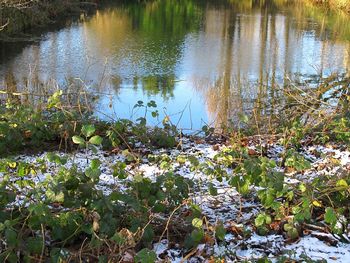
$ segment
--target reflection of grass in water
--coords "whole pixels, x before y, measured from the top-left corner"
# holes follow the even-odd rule
[[[310,2],[310,3],[318,5],[322,5],[324,8],[329,9],[339,10],[341,11],[350,13],[350,1],[348,0],[325,0],[321,1],[317,0],[308,0],[305,2]]]
[[[295,122],[299,123],[306,129],[321,130],[325,127],[329,130],[329,125],[338,119],[349,115],[349,102],[348,91],[350,87],[350,78],[343,75],[334,74],[326,78],[320,79],[317,85],[304,83],[304,85],[296,84],[291,81],[282,87],[277,85],[275,89],[281,96],[272,104],[268,97],[264,97],[260,105],[253,109],[252,114],[255,120],[260,120],[259,125],[260,129],[270,132],[278,131],[284,127],[291,127]],[[268,113],[270,114],[255,116],[259,113]]]
[[[348,114],[347,99],[347,94],[350,83],[350,79],[343,74],[335,74],[325,78],[317,77],[311,81],[296,81],[293,79],[285,79],[282,83],[275,80],[269,79],[264,82],[250,82],[242,79],[239,81],[231,79],[229,86],[226,87],[216,81],[214,86],[208,86],[198,92],[204,92],[207,99],[207,106],[215,127],[230,126],[236,127],[241,125],[242,115],[247,116],[248,122],[243,125],[251,127],[251,132],[258,132],[254,129],[258,127],[259,131],[268,133],[277,131],[282,127],[290,126],[296,121],[301,123],[306,126],[322,127],[324,121],[330,121],[338,114],[344,115]]]
[[[272,11],[279,12],[285,10],[295,17],[297,22],[296,26],[301,28],[302,30],[304,26],[308,26],[308,22],[310,18],[316,21],[321,26],[316,28],[315,29],[317,35],[323,38],[326,37],[330,37],[335,40],[350,40],[350,29],[349,16],[344,13],[334,11],[329,9],[329,5],[315,5],[316,0],[301,0],[293,1],[277,0],[265,1],[261,0],[257,1],[248,1],[228,0],[228,2],[232,4],[235,10],[243,11],[247,11],[263,9],[268,9]],[[330,2],[347,2],[347,6],[350,12],[350,1],[345,0],[343,1],[327,1]]]
[[[335,40],[346,41],[350,41],[350,29],[349,16],[343,13],[332,11],[322,6],[313,5],[313,1],[298,1],[296,7],[292,10],[292,14],[298,19],[302,20],[302,18],[311,18],[317,22],[320,26],[316,31],[317,35],[318,35],[322,38],[331,36],[330,37]]]

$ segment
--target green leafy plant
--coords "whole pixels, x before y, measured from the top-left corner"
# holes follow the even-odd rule
[[[103,140],[103,138],[102,137],[98,135],[94,135],[96,131],[96,129],[94,125],[88,124],[89,125],[84,125],[81,130],[81,134],[86,138],[84,138],[78,135],[76,135],[72,137],[72,141],[76,144],[78,144],[81,148],[85,148],[86,150],[91,149],[94,153],[95,151],[96,154],[97,150],[96,146],[101,145]]]

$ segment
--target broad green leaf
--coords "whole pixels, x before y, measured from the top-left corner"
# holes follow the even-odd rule
[[[192,225],[197,228],[201,228],[203,224],[202,219],[198,218],[194,218],[192,221]]]
[[[284,224],[283,228],[284,228],[285,231],[287,231],[291,230],[294,226],[291,224]]]
[[[89,143],[96,145],[100,145],[102,143],[103,139],[103,138],[97,135],[94,136],[89,139]]]
[[[111,241],[112,239],[117,245],[121,245],[125,243],[125,241],[126,241],[124,237],[118,233],[116,233],[111,237]]]
[[[304,193],[307,189],[306,188],[305,183],[304,185],[303,183],[299,185],[299,190]]]
[[[143,237],[142,235],[142,240],[147,243],[151,243],[153,241],[155,234],[153,229],[149,224],[144,230]]]
[[[263,226],[266,222],[266,224],[270,224],[271,222],[271,217],[265,214],[266,213],[262,213],[260,214],[256,217],[255,222],[256,227]]]
[[[85,143],[85,141],[82,137],[78,136],[73,136],[72,139],[75,144],[84,145]]]
[[[335,224],[337,220],[337,216],[333,208],[328,207],[325,209],[325,213],[324,218],[325,222],[331,224]]]
[[[193,241],[194,242],[198,244],[200,242],[201,242],[204,237],[204,233],[203,230],[199,229],[196,229],[191,232],[191,237]]]
[[[23,177],[28,175],[29,173],[28,165],[24,163],[19,163],[17,172],[18,174],[18,176]]]
[[[38,237],[29,237],[26,241],[26,243],[28,247],[29,252],[33,253],[34,254],[40,254],[42,252],[43,246],[43,242],[42,238]]]
[[[159,115],[158,111],[155,111],[151,112],[152,117],[154,117],[154,118],[159,116]]]
[[[90,178],[96,181],[97,180],[98,180],[101,173],[102,172],[98,169],[93,169],[90,167],[85,170],[85,175]]]
[[[19,240],[18,240],[16,231],[12,229],[6,229],[5,232],[5,236],[7,245],[10,247],[15,247],[18,243]]]
[[[296,228],[294,227],[291,228],[291,229],[287,231],[288,236],[292,239],[295,239],[299,237],[299,234]]]
[[[101,163],[102,162],[98,159],[93,159],[92,161],[91,159],[90,167],[95,170],[96,169],[98,169],[100,167]]]
[[[91,151],[95,154],[99,151],[98,150],[95,145],[91,144],[90,145],[89,143],[88,148],[92,150]]]
[[[95,125],[88,124],[90,125],[85,125],[83,126],[81,131],[84,136],[86,137],[90,137],[94,134],[96,130],[94,126]]]
[[[135,262],[140,263],[154,263],[156,261],[157,257],[156,253],[153,251],[147,248],[144,248],[136,254],[135,258]]]

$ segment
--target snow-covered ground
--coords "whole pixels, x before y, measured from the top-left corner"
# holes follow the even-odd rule
[[[321,235],[328,235],[332,238],[332,234],[309,232],[294,242],[290,242],[284,236],[276,234],[265,236],[260,236],[254,232],[254,218],[262,208],[254,198],[244,198],[233,188],[229,184],[224,176],[221,182],[198,170],[193,170],[188,160],[182,163],[176,161],[178,156],[194,156],[202,163],[215,163],[214,158],[217,153],[228,146],[222,145],[214,145],[203,142],[195,142],[186,138],[182,142],[182,149],[158,149],[151,152],[156,156],[167,156],[174,160],[169,168],[179,175],[193,180],[196,185],[191,197],[194,203],[199,205],[204,215],[210,223],[222,222],[227,230],[225,240],[221,242],[217,241],[213,244],[200,244],[187,261],[192,262],[214,262],[207,260],[212,256],[225,258],[227,262],[250,260],[267,257],[274,261],[280,255],[284,254],[294,259],[303,261],[304,255],[314,260],[325,260],[329,262],[350,262],[350,244],[339,242],[330,246]],[[303,156],[310,161],[312,165],[311,169],[301,172],[292,171],[287,174],[286,183],[293,184],[304,180],[307,181],[319,176],[350,171],[350,152],[330,146],[310,146],[299,151]],[[114,178],[112,166],[117,162],[125,160],[125,155],[121,152],[113,153],[100,150],[96,153],[81,151],[71,154],[56,153],[59,155],[68,157],[67,168],[76,165],[83,170],[88,167],[92,159],[99,159],[101,163],[100,187],[107,193],[111,192],[116,185],[121,189],[124,181]],[[149,152],[141,147],[134,150],[141,160],[138,164],[133,163],[128,165],[126,169],[129,175],[127,180],[131,180],[134,175],[140,174],[153,180],[159,175],[165,172],[161,167],[160,163],[150,161],[148,157],[144,152]],[[181,262],[187,252],[178,244],[174,244],[168,240],[164,239],[152,245],[161,263],[166,260],[172,262]],[[283,147],[277,144],[268,145],[267,157],[280,162]],[[46,153],[35,155],[19,155],[14,159],[36,164],[38,159],[45,158]],[[32,180],[41,181],[48,176],[54,176],[57,165],[49,162],[49,167],[46,172],[35,176]],[[218,190],[217,195],[213,196],[209,194],[208,187],[209,182],[213,183]],[[223,172],[229,175],[233,171],[228,168],[223,168]],[[253,145],[249,146],[254,149]]]

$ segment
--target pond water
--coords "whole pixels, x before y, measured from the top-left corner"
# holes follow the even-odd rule
[[[84,83],[85,88],[98,96],[93,105],[97,116],[103,118],[136,118],[144,115],[144,109],[133,109],[134,104],[140,100],[146,103],[154,99],[160,114],[159,118],[148,117],[149,124],[156,125],[167,115],[179,128],[198,129],[205,124],[218,125],[237,118],[239,113],[249,111],[262,101],[275,101],[278,91],[288,79],[307,81],[330,75],[335,72],[348,73],[350,68],[350,20],[338,14],[325,14],[320,10],[301,2],[273,0],[267,1],[241,1],[165,0],[158,1],[114,3],[100,9],[92,16],[71,24],[61,29],[43,34],[38,42],[25,45],[18,43],[0,44],[0,79],[1,89],[16,90],[30,89],[33,93],[47,86],[53,88],[71,81]]]

